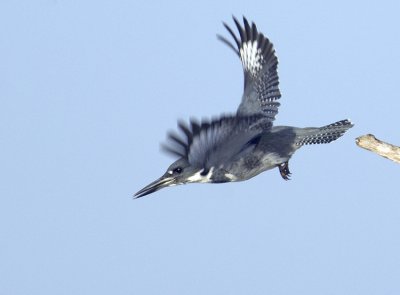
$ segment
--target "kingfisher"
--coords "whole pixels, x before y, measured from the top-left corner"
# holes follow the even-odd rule
[[[282,178],[287,181],[290,177],[289,160],[298,149],[304,145],[329,143],[341,137],[349,128],[353,127],[353,123],[347,119],[320,127],[308,127],[304,128],[288,126],[272,126],[280,105],[279,100],[281,96],[277,69],[278,61],[273,45],[268,38],[258,31],[254,21],[250,24],[247,19],[243,16],[243,26],[237,19],[233,17],[239,36],[225,23],[222,23],[233,39],[233,43],[221,35],[217,35],[218,39],[227,45],[237,54],[241,61],[244,74],[244,91],[236,113],[202,120],[191,119],[189,123],[179,120],[178,127],[180,134],[169,131],[167,143],[162,145],[163,150],[173,155],[176,159],[161,177],[134,194],[134,198],[139,198],[157,191],[163,188],[188,183],[221,183],[243,181],[247,180],[267,170],[277,168]]]

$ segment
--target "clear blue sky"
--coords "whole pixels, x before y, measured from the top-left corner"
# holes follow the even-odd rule
[[[2,0],[0,4],[0,238],[0,294],[283,294],[400,294],[400,219],[399,166],[355,146],[354,138],[367,132],[394,143],[399,143],[400,1],[207,1],[76,1],[54,0],[20,1]],[[240,62],[231,50],[216,40],[216,33],[226,33],[220,21],[232,23],[231,14],[248,17],[274,42],[280,62],[279,71],[283,98],[276,125],[319,126],[349,117],[357,125],[333,144],[302,148],[291,161],[292,180],[285,183],[274,169],[246,182],[216,185],[189,185],[166,189],[138,200],[132,200],[132,194],[161,175],[173,159],[158,151],[168,129],[174,129],[178,118],[200,117],[235,111],[241,97],[243,82]]]

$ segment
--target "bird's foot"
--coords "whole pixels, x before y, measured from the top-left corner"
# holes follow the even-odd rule
[[[283,163],[279,165],[278,164],[279,171],[281,175],[284,180],[290,180],[291,172],[289,171],[288,162],[288,161]]]

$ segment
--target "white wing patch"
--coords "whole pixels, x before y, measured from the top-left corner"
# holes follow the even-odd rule
[[[243,43],[241,48],[240,49],[240,55],[244,69],[248,72],[252,74],[250,75],[256,76],[259,71],[261,70],[264,59],[262,55],[260,47],[259,49],[257,40],[254,41],[249,41],[245,43]]]

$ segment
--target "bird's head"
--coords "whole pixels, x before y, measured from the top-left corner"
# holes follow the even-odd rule
[[[181,158],[170,165],[165,173],[158,179],[148,185],[139,191],[134,195],[134,198],[139,198],[157,191],[161,189],[166,187],[173,186],[181,184],[197,182],[209,182],[210,180],[209,176],[211,175],[210,171],[205,171],[205,169],[197,168],[191,166],[187,159]]]

